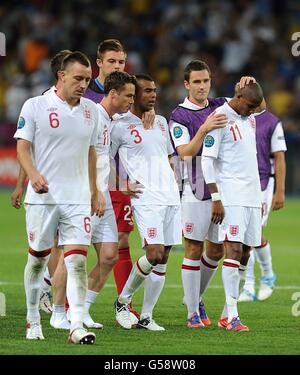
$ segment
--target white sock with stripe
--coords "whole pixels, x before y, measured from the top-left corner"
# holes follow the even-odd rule
[[[118,299],[122,303],[130,303],[133,295],[138,289],[150,273],[153,267],[151,263],[150,263],[147,258],[145,254],[144,256],[140,257],[134,265],[129,276],[127,281]]]
[[[67,286],[66,290],[70,310],[71,324],[71,331],[77,328],[81,328],[83,325],[83,321],[85,301],[87,288],[87,282],[86,259],[86,253],[82,250],[78,250],[74,249],[76,250],[71,250],[64,253],[64,258],[65,264],[67,271]]]
[[[186,258],[183,259],[181,275],[182,273],[182,280],[184,292],[184,301],[187,307],[188,313],[188,319],[192,317],[192,316],[196,311],[199,315],[199,304],[200,282],[201,273],[200,270],[200,260],[193,260]]]
[[[211,281],[217,270],[217,269],[219,262],[211,259],[205,254],[207,253],[203,253],[200,260],[200,265],[201,273],[200,271],[201,276],[200,285],[200,300],[207,289]]]
[[[222,278],[225,292],[227,309],[228,313],[228,323],[233,318],[238,316],[237,305],[237,301],[239,294],[239,284],[240,278],[238,268],[239,270],[240,262],[235,260],[229,259],[224,259],[222,270]]]
[[[164,286],[167,264],[158,264],[153,267],[152,271],[149,275],[145,280],[144,289],[144,299],[142,308],[141,313],[141,320],[148,316],[152,317],[152,313]]]

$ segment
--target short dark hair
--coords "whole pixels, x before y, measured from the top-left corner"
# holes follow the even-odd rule
[[[101,59],[102,58],[104,53],[108,51],[112,51],[121,52],[127,53],[126,52],[123,46],[119,40],[115,39],[106,39],[99,44],[97,50],[97,58]]]
[[[77,62],[84,66],[89,67],[91,66],[90,60],[88,58],[85,54],[79,51],[74,51],[67,55],[63,58],[61,66],[61,70],[65,70],[66,68],[69,64]]]
[[[209,67],[204,61],[200,60],[193,60],[188,64],[187,64],[184,70],[184,81],[185,79],[188,83],[190,78],[190,73],[193,71],[198,71],[207,70],[209,74],[210,78],[211,76],[211,71]]]
[[[72,53],[72,51],[68,50],[62,50],[56,54],[50,61],[50,67],[54,77],[55,77],[56,80],[58,80],[58,71],[61,70],[62,62],[64,58],[68,55]]]
[[[238,94],[245,98],[246,99],[252,102],[256,102],[260,104],[260,105],[263,99],[263,91],[261,87],[258,82],[250,82],[250,83],[246,85],[242,88],[238,88]]]
[[[104,95],[108,95],[111,90],[114,89],[119,92],[123,89],[126,84],[132,84],[136,86],[136,77],[125,72],[119,71],[115,71],[111,73],[105,78],[104,85]]]
[[[140,74],[135,74],[136,80],[144,80],[149,81],[151,82],[155,80],[148,74],[142,73],[138,73]]]

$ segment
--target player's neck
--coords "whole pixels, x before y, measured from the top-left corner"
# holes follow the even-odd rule
[[[101,85],[104,85],[105,77],[99,70],[99,73],[96,79],[98,80]]]
[[[76,98],[69,97],[69,98],[64,94],[61,87],[59,87],[55,92],[56,95],[62,100],[66,102],[69,106],[74,107],[78,105],[80,101],[80,99]]]
[[[201,107],[206,107],[208,103],[207,97],[206,99],[201,101],[197,101],[197,100],[190,96],[188,96],[188,99],[192,104],[197,105],[197,106],[203,108]]]
[[[108,97],[104,97],[101,101],[100,104],[105,110],[110,118],[112,118],[113,115],[117,113],[114,109],[111,103],[110,102]]]
[[[235,99],[234,97],[233,99],[231,99],[228,103],[229,106],[239,115],[240,115],[238,107],[238,104],[236,100]]]
[[[144,111],[141,111],[143,110],[138,108],[134,105],[132,105],[130,110],[133,114],[141,119],[142,119],[142,117],[144,113]]]

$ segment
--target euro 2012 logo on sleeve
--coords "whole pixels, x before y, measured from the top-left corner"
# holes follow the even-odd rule
[[[211,147],[213,146],[215,141],[214,142],[214,138],[210,135],[207,135],[205,138],[204,143],[206,148],[207,147]]]
[[[22,129],[25,125],[25,119],[21,116],[20,115],[18,122],[17,128],[20,129]]]
[[[173,130],[174,137],[177,139],[181,137],[183,133],[183,129],[182,131],[181,127],[177,126],[175,126]]]

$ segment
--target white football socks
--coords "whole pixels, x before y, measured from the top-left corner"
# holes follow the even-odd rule
[[[193,260],[186,258],[183,259],[181,275],[182,273],[182,280],[184,292],[184,301],[187,307],[188,315],[188,320],[196,311],[199,315],[199,304],[200,282],[201,273],[200,268],[200,260]]]
[[[145,280],[144,289],[144,299],[142,308],[141,313],[141,320],[147,316],[152,316],[152,313],[164,286],[167,264],[158,264],[153,267],[152,271],[149,275]]]

